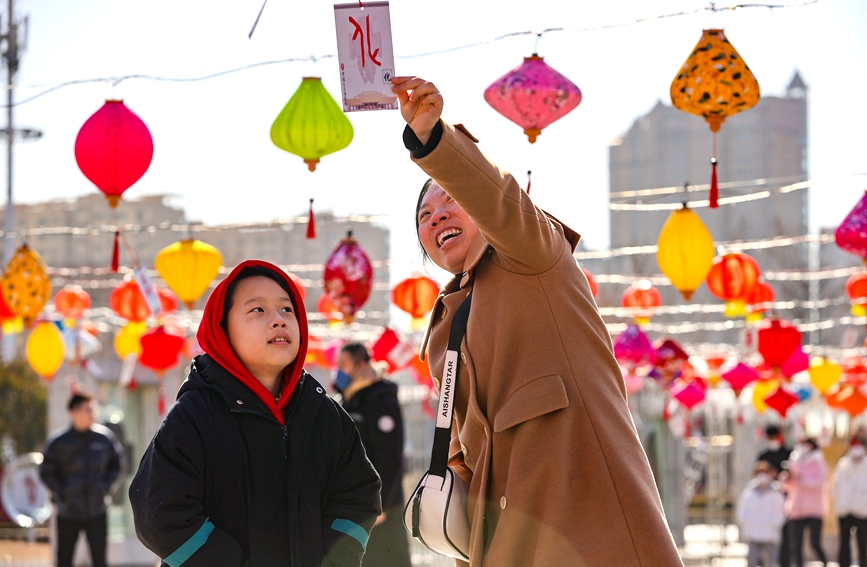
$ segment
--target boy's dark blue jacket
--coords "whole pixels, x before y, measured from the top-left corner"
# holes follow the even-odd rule
[[[240,263],[214,290],[207,301],[197,336],[205,354],[196,358],[174,404],[147,450],[129,490],[138,538],[170,567],[264,567],[359,567],[370,531],[381,510],[380,479],[367,458],[355,426],[347,414],[302,367],[307,349],[307,321],[301,292],[281,268],[255,259]],[[248,267],[267,269],[284,281],[290,294],[301,333],[298,354],[284,372],[279,401],[263,386],[237,358],[221,324],[230,284]]]
[[[281,426],[255,394],[205,354],[197,357],[174,405],[147,450],[129,490],[138,538],[170,567],[268,566],[272,565],[306,567],[360,565],[368,535],[380,510],[380,479],[367,458],[355,426],[343,409],[325,394],[324,388],[305,372],[286,411],[286,426]]]

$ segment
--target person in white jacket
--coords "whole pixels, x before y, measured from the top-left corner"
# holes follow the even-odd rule
[[[867,567],[867,460],[865,456],[867,452],[867,440],[856,437],[848,452],[838,462],[833,472],[831,490],[839,523],[840,542],[839,549],[839,563],[841,567],[848,567],[852,566],[850,546],[851,530],[856,530],[858,554],[858,566]]]
[[[778,552],[782,527],[786,520],[785,509],[785,498],[774,481],[772,467],[766,461],[759,461],[754,467],[754,478],[740,496],[737,506],[736,519],[741,530],[742,540],[748,543],[747,567],[756,567],[759,563],[759,558],[763,557],[762,565],[769,567],[779,567]]]

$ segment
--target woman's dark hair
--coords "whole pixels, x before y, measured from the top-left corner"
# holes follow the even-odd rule
[[[268,268],[260,266],[251,266],[243,269],[228,286],[225,297],[223,315],[220,325],[226,333],[228,326],[228,315],[233,305],[233,298],[235,289],[238,283],[245,279],[258,276],[266,277],[274,281],[286,292],[296,309],[293,294],[288,283],[278,274],[274,271]]]
[[[434,182],[432,178],[429,178],[424,184],[419,194],[415,212],[415,225],[418,244],[424,265],[425,264],[430,261],[430,256],[424,248],[418,235],[419,223],[419,214],[423,199],[429,189]]]
[[[370,361],[370,356],[367,348],[362,344],[357,342],[345,343],[341,348],[339,352],[345,352],[356,364]]]
[[[812,438],[807,438],[803,440],[803,443],[810,445],[813,451],[819,448],[818,444],[816,439],[811,437]]]

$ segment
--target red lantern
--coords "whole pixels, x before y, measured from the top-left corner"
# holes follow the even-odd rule
[[[790,407],[798,403],[799,399],[797,396],[789,392],[780,386],[764,400],[765,404],[775,410],[785,419],[787,412]]]
[[[859,387],[867,383],[867,365],[862,357],[855,356],[844,358],[841,364],[842,370],[842,383]]]
[[[672,388],[671,393],[672,397],[676,400],[688,410],[705,400],[706,394],[705,390],[694,382],[685,383],[681,381],[679,384]]]
[[[0,322],[15,319],[17,315],[9,306],[4,297],[2,293],[0,293]]]
[[[760,268],[753,258],[743,253],[732,253],[715,257],[706,281],[708,288],[713,295],[726,301],[726,317],[745,316],[745,302],[760,276]]]
[[[582,270],[588,282],[593,298],[596,299],[599,291],[597,282],[595,278],[591,272],[586,269],[582,267]]]
[[[649,317],[653,314],[655,309],[661,306],[661,296],[658,290],[647,280],[639,280],[631,285],[624,293],[622,297],[622,307],[633,310],[636,322],[646,322]]]
[[[756,370],[739,361],[734,367],[721,376],[731,386],[737,397],[744,387],[760,378]]]
[[[150,315],[151,311],[146,301],[137,284],[134,280],[125,280],[118,285],[112,292],[109,299],[109,303],[112,310],[120,316],[130,321],[137,322],[143,321]]]
[[[753,314],[756,318],[760,318],[760,314],[766,312],[772,305],[775,298],[775,294],[772,286],[762,278],[760,276],[753,287],[747,295],[745,299],[746,307],[748,313]]]
[[[858,272],[851,275],[848,279],[846,285],[846,291],[849,298],[853,305],[852,309],[852,313],[857,316],[864,316],[867,312],[867,272]]]
[[[853,417],[858,415],[867,409],[867,397],[857,388],[852,386],[848,386],[841,391],[836,397],[836,401],[838,405]]]
[[[431,310],[439,294],[439,285],[433,280],[424,276],[417,275],[406,279],[399,283],[392,291],[391,297],[392,301],[397,307],[411,315],[415,319],[420,319]]]
[[[88,293],[79,286],[67,286],[59,291],[55,296],[54,303],[57,312],[67,319],[80,319],[85,311],[89,309],[91,305],[91,299]]]
[[[175,294],[168,289],[157,287],[156,291],[160,301],[162,315],[163,314],[171,313],[177,311],[178,307],[178,300]]]
[[[373,282],[373,270],[368,257],[352,235],[351,230],[347,230],[347,235],[333,252],[326,262],[324,276],[325,290],[344,317],[346,324],[351,323],[355,315],[369,297]]]
[[[142,350],[139,361],[144,366],[153,370],[161,378],[167,370],[177,365],[179,361],[179,356],[184,346],[185,340],[183,336],[167,332],[165,327],[161,325],[144,333],[140,339]]]
[[[778,372],[788,359],[801,345],[801,333],[795,326],[787,321],[778,319],[770,319],[761,323],[758,329],[758,351],[763,357],[766,365]]]
[[[847,216],[835,232],[835,240],[837,245],[844,250],[860,257],[867,265],[867,192]]]
[[[85,122],[78,134],[75,144],[75,156],[79,167],[84,175],[105,194],[112,208],[116,207],[122,193],[142,177],[150,165],[153,154],[153,142],[149,131],[141,119],[133,113],[119,100],[107,100],[105,104]]]
[[[582,94],[576,85],[546,64],[542,58],[535,54],[524,59],[523,64],[507,73],[485,89],[484,98],[496,111],[523,128],[530,142],[534,143],[537,137],[545,127],[572,111],[581,102]]]
[[[320,314],[324,315],[329,322],[335,322],[343,320],[343,315],[331,299],[327,293],[323,293],[320,297],[317,303],[317,310]]]

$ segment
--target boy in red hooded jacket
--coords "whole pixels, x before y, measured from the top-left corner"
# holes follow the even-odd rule
[[[370,531],[381,510],[380,479],[367,458],[352,420],[325,392],[324,388],[302,369],[308,344],[306,314],[299,290],[283,271],[267,262],[252,260],[240,263],[209,297],[197,335],[205,354],[195,358],[175,403],[147,450],[129,490],[138,538],[170,567],[359,566]]]

